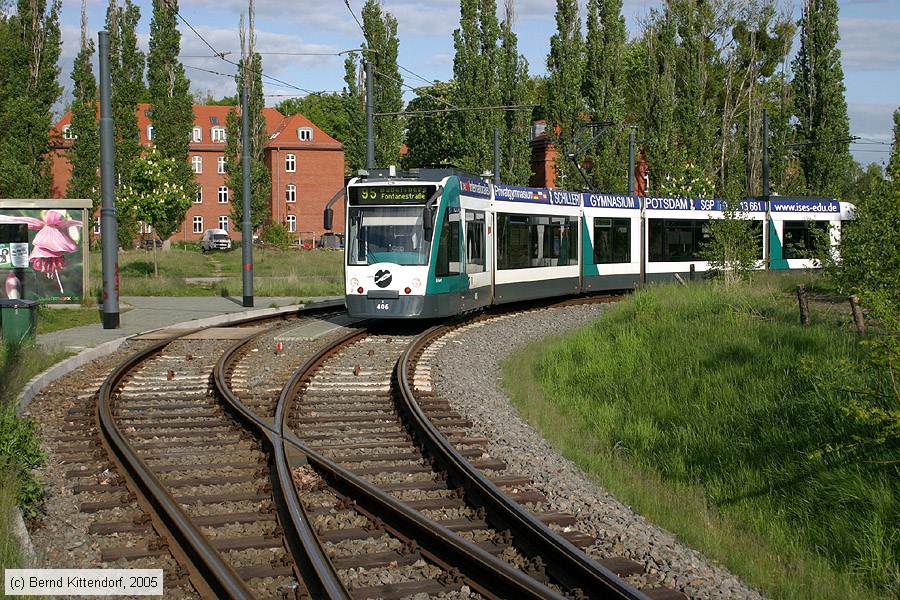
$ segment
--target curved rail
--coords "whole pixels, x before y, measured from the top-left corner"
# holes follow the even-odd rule
[[[184,554],[210,591],[218,598],[249,599],[255,597],[241,578],[197,526],[125,438],[112,413],[113,395],[118,386],[131,370],[178,339],[205,329],[196,328],[185,332],[181,332],[134,354],[114,369],[100,387],[95,416],[104,441],[144,499],[152,508],[177,545],[180,552]],[[304,306],[294,313],[290,312],[277,315],[271,314],[242,318],[232,322],[227,326],[236,326],[279,317],[285,318],[294,314],[312,314],[344,306],[341,300]]]
[[[376,516],[392,530],[416,541],[420,549],[438,563],[449,569],[456,569],[471,582],[473,590],[492,598],[512,597],[527,599],[563,599],[560,594],[442,526],[311,448],[285,426],[288,404],[306,381],[328,358],[344,347],[366,336],[366,330],[353,330],[310,357],[297,369],[282,389],[274,423],[258,416],[234,395],[228,387],[226,377],[227,365],[221,360],[214,373],[215,387],[234,406],[241,415],[265,429],[275,445],[284,447],[278,459],[284,461],[290,452],[299,451],[313,468],[324,475],[335,489],[354,500],[361,508]],[[295,486],[290,485],[287,490],[295,496],[291,504],[301,506]],[[326,596],[330,598],[338,598],[343,596]]]
[[[225,562],[209,540],[192,521],[152,471],[125,439],[112,414],[112,398],[113,392],[129,371],[179,338],[197,330],[171,337],[133,355],[119,366],[109,375],[100,388],[97,406],[97,418],[102,433],[111,450],[118,458],[144,497],[174,536],[176,542],[189,558],[199,573],[217,596],[221,598],[250,599],[254,596],[231,566]]]
[[[489,521],[493,521],[496,527],[510,530],[520,549],[543,560],[549,573],[558,581],[570,588],[580,589],[587,598],[613,598],[649,600],[647,595],[628,584],[608,569],[592,560],[570,542],[557,534],[498,488],[456,450],[452,443],[436,428],[418,404],[411,383],[415,359],[430,343],[450,330],[448,325],[439,325],[431,328],[416,338],[399,359],[397,365],[397,375],[405,411],[416,429],[421,432],[421,441],[440,466],[447,471],[454,484],[463,487],[468,495],[485,508]]]

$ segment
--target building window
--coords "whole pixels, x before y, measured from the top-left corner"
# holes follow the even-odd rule
[[[292,203],[296,202],[296,186],[293,184],[288,184],[285,189],[286,203]]]
[[[224,156],[221,156],[217,157],[217,171],[220,175],[225,173],[225,158]]]
[[[194,202],[198,204],[202,203],[202,188],[201,186],[197,186]]]
[[[194,216],[192,223],[192,229],[193,233],[198,234],[203,233],[203,216]]]
[[[295,154],[285,154],[285,168],[286,172],[296,172],[296,158]]]
[[[497,214],[498,248],[497,268],[502,270],[526,268],[570,266],[578,262],[578,224],[580,220],[576,217],[510,214]]]
[[[192,141],[196,143],[202,142],[202,127],[193,127],[192,134]]]
[[[152,125],[148,125],[147,128],[147,138],[148,142],[153,140],[154,130],[154,126]]]
[[[218,217],[218,225],[220,229],[227,231],[229,230],[229,217],[224,215]]]
[[[63,139],[68,140],[72,140],[77,139],[77,137],[72,130],[71,125],[65,125],[62,130]]]
[[[227,186],[220,186],[218,189],[218,203],[225,204],[223,203],[228,203],[229,199],[229,191]]]
[[[629,263],[631,246],[630,225],[630,219],[624,218],[594,218],[594,252],[593,260],[595,264]]]
[[[218,126],[211,128],[211,141],[217,143],[222,143],[226,141],[226,130],[222,127]]]
[[[202,173],[202,156],[198,155],[195,155],[191,158],[193,170],[194,173],[198,174]]]
[[[297,136],[300,141],[313,141],[313,129],[307,127],[297,128]]]
[[[297,217],[294,215],[289,215],[286,217],[286,221],[288,232],[292,233],[296,232],[297,222]]]

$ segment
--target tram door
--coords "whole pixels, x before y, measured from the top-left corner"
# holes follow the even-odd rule
[[[491,291],[491,279],[489,253],[492,246],[490,238],[490,231],[486,211],[480,210],[466,209],[464,214],[465,226],[465,265],[468,282],[468,290],[463,296],[463,310],[471,310],[489,303]]]

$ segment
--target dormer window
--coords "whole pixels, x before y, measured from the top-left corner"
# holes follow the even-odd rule
[[[65,125],[62,129],[62,136],[64,140],[72,140],[77,139],[77,137],[72,130],[71,125]]]
[[[210,131],[211,133],[211,142],[226,142],[226,131],[224,127],[218,126],[216,127],[212,127]]]
[[[147,140],[152,142],[153,138],[154,130],[154,126],[152,125],[148,125],[147,128]]]
[[[313,141],[313,129],[308,127],[297,128],[297,136],[300,141]]]
[[[196,143],[202,142],[202,127],[193,127],[192,134],[192,141]]]

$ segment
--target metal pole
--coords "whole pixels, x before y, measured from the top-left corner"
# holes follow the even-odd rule
[[[249,103],[245,68],[244,73],[241,97],[242,135],[242,176],[243,182],[242,207],[243,211],[242,218],[242,263],[243,307],[254,307],[253,279],[252,231],[251,210],[250,157],[249,110]],[[245,65],[249,64],[249,57],[245,61]]]
[[[370,60],[365,60],[365,81],[366,91],[365,106],[366,128],[366,165],[368,170],[373,170],[376,166],[374,139],[374,85],[372,64]]]
[[[634,196],[635,190],[635,134],[634,129],[631,129],[629,133],[629,152],[628,175],[629,178],[628,189],[629,196]]]
[[[769,137],[768,108],[763,110],[763,130],[762,134],[763,140],[762,172],[763,200],[765,204],[766,216],[763,231],[763,260],[766,270],[770,270],[770,255],[771,251],[769,239],[771,223],[770,202],[770,171],[769,148]]]
[[[119,296],[117,218],[115,204],[115,154],[111,100],[110,47],[108,31],[100,31],[98,35],[99,46],[100,96],[100,124],[101,210],[102,273],[103,279],[103,301],[102,324],[104,329],[114,329],[120,327]]]
[[[493,131],[494,171],[493,181],[496,185],[500,182],[500,131],[498,127],[495,127]]]

